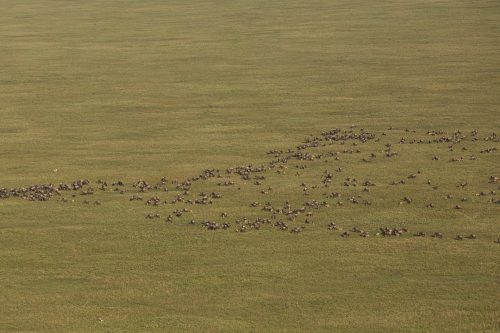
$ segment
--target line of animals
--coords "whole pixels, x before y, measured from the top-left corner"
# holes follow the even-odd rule
[[[273,187],[266,185],[267,179],[266,174],[273,172],[279,175],[290,175],[287,170],[293,168],[297,177],[316,162],[340,161],[342,155],[361,154],[362,144],[369,142],[379,142],[388,135],[384,131],[379,135],[361,128],[352,127],[344,130],[338,128],[323,132],[316,136],[312,135],[295,147],[286,150],[274,149],[267,152],[271,159],[267,163],[257,166],[249,164],[225,169],[205,169],[199,175],[182,180],[169,180],[165,176],[153,185],[141,179],[128,186],[122,181],[110,182],[98,180],[94,183],[87,179],[79,179],[67,184],[37,184],[25,187],[13,188],[0,188],[0,199],[19,198],[30,201],[46,201],[56,197],[62,202],[75,202],[77,195],[88,197],[100,192],[124,194],[131,193],[130,201],[139,201],[150,207],[160,206],[165,204],[180,205],[212,205],[224,196],[220,191],[200,192],[197,196],[190,193],[193,184],[211,179],[221,179],[217,183],[218,187],[240,191],[241,187],[233,177],[240,178],[240,182],[249,182],[258,187],[258,192],[264,195],[273,193]],[[312,223],[313,211],[326,208],[348,204],[371,206],[372,202],[361,195],[345,194],[350,189],[360,189],[361,193],[369,193],[376,183],[370,180],[359,180],[351,176],[337,178],[336,174],[344,172],[343,168],[339,167],[333,171],[325,170],[317,184],[309,185],[304,182],[300,183],[300,193],[306,198],[313,189],[326,189],[323,194],[324,200],[309,200],[299,207],[293,207],[288,200],[281,206],[273,206],[268,200],[265,204],[254,200],[248,204],[248,209],[260,209],[266,216],[250,220],[246,218],[238,218],[231,223],[227,212],[220,212],[221,222],[209,220],[197,222],[191,219],[188,224],[200,225],[209,230],[229,230],[234,224],[237,231],[259,230],[264,224],[279,230],[295,234],[299,233]],[[495,154],[500,140],[496,132],[480,138],[477,129],[467,133],[459,131],[448,134],[443,131],[426,131],[426,139],[417,139],[406,136],[400,138],[396,144],[384,143],[381,150],[371,152],[368,156],[359,159],[359,163],[369,163],[380,155],[385,158],[393,159],[399,157],[400,153],[395,150],[397,145],[428,144],[446,145],[448,151],[453,152],[458,149],[462,155],[448,159],[449,164],[467,160],[474,161],[478,159],[477,155],[468,153],[465,147],[458,148],[458,144],[465,141],[487,143],[489,146],[478,149],[478,154]],[[484,180],[489,188],[473,194],[487,199],[488,203],[500,205],[496,191],[500,182],[500,177],[490,176]],[[383,227],[374,232],[375,236],[389,237],[393,236],[398,237],[407,233],[408,229]],[[185,207],[175,209],[165,217],[165,222],[170,223],[193,211]],[[403,186],[420,177],[422,173],[418,170],[405,178],[391,181],[388,186]],[[346,238],[355,233],[364,238],[370,237],[370,232],[355,227],[349,230],[341,232],[339,236]],[[439,232],[427,233],[420,231],[413,235],[418,238],[428,236],[439,239],[445,237]],[[404,196],[399,200],[398,205],[409,205],[415,202],[410,196]],[[463,204],[468,201],[467,197],[458,198],[461,203],[449,207],[458,210],[464,209]],[[161,215],[155,212],[145,214],[145,219],[161,219]],[[478,237],[474,234],[456,236],[455,240],[474,239]],[[161,200],[160,192],[174,194],[173,200]],[[456,188],[463,189],[470,185],[465,181],[457,181]],[[102,205],[101,201],[84,199],[83,204]],[[344,192],[327,190],[337,181],[336,188],[347,188]],[[342,230],[332,222],[326,226],[328,230]],[[429,180],[425,183],[435,190],[440,187]],[[423,207],[431,209],[436,207],[435,203],[429,202]],[[455,197],[451,194],[446,194],[442,200],[450,200]],[[439,155],[433,155],[430,161],[441,161]],[[402,132],[411,134],[417,132],[406,129]],[[148,193],[157,194],[147,198],[143,197]],[[294,223],[300,220],[304,222],[297,227]],[[337,149],[329,150],[334,144]],[[500,244],[500,237],[494,241]],[[344,149],[338,150],[339,145]],[[393,131],[392,127],[387,131]]]

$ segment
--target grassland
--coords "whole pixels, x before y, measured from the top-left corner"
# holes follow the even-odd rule
[[[90,199],[102,202],[100,206],[82,204],[87,197],[64,195],[69,201],[32,202],[16,198],[0,199],[0,332],[166,332],[500,332],[500,262],[498,207],[475,193],[498,190],[498,185],[488,183],[489,176],[500,176],[498,151],[483,155],[479,151],[499,144],[482,140],[500,127],[500,4],[496,1],[256,1],[0,1],[0,188],[73,181],[82,178],[124,181],[127,185],[125,194],[99,191]],[[262,187],[233,176],[235,187],[219,187],[217,177],[193,184],[190,193],[220,191],[224,197],[212,205],[192,208],[193,212],[166,224],[163,217],[182,205],[165,204],[153,208],[130,200],[132,183],[142,178],[153,184],[166,175],[171,193],[144,193],[145,200],[156,194],[168,202],[178,194],[170,180],[196,176],[204,169],[268,163],[268,150],[294,148],[308,137],[333,128],[349,129],[352,124],[377,134],[379,142],[370,141],[357,146],[333,144],[334,150],[359,149],[360,154],[341,154],[340,161],[293,162],[281,173],[266,171],[265,187],[273,186],[269,195],[259,194]],[[278,231],[270,225],[243,233],[235,232],[234,218],[262,216],[261,210],[248,207],[253,200],[281,205],[288,199],[295,208],[310,200],[325,200],[320,178],[327,169],[335,173],[331,190],[344,191],[344,204],[315,211],[311,223],[299,234]],[[328,231],[327,224],[333,221],[346,231],[355,226],[374,232],[378,227],[406,227],[409,233],[401,237],[340,237],[341,231]],[[397,144],[402,137],[428,140],[427,130],[442,130],[447,136],[459,129],[468,137],[449,151],[448,144]],[[363,198],[372,201],[371,206],[349,204],[347,198],[361,190],[341,187],[346,176],[377,183]],[[227,211],[232,229],[211,231],[187,221],[220,220],[219,214]],[[415,231],[442,231],[444,239],[411,237]],[[385,143],[391,143],[400,156],[384,158]],[[454,235],[476,233],[477,240],[455,241]],[[299,184],[319,185],[305,197]],[[454,163],[450,159],[473,154],[478,158]],[[148,212],[159,212],[161,219],[144,219]],[[360,161],[373,151],[378,157],[367,163]],[[472,141],[469,132],[478,129],[480,141]],[[404,186],[387,185],[398,179],[407,179]],[[404,196],[411,196],[413,204],[398,204]],[[295,163],[309,165],[296,175]],[[425,181],[429,179],[440,188],[433,191]],[[424,208],[429,201],[437,204],[433,210]],[[405,178],[421,170],[415,181]],[[469,184],[463,189],[456,186],[461,181]]]

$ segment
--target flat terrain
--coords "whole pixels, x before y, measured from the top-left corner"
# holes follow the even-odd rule
[[[500,3],[496,1],[342,1],[338,0],[218,1],[31,1],[0,0],[0,332],[500,332],[500,222],[500,154]]]

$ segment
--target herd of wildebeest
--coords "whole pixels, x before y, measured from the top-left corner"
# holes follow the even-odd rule
[[[56,199],[63,203],[78,202],[89,205],[102,205],[102,200],[89,199],[95,194],[102,192],[125,196],[130,201],[138,201],[147,207],[143,214],[146,219],[162,220],[167,224],[181,222],[190,225],[198,225],[209,230],[235,230],[239,232],[258,230],[265,226],[294,234],[300,233],[312,223],[318,210],[336,206],[355,205],[372,206],[372,202],[361,195],[370,192],[373,187],[382,185],[372,180],[346,176],[346,166],[334,165],[346,154],[356,156],[350,163],[369,163],[378,158],[395,159],[404,158],[398,151],[397,146],[411,144],[438,145],[449,152],[456,152],[456,156],[444,160],[437,153],[429,157],[429,168],[439,168],[439,163],[459,163],[465,161],[475,161],[485,154],[496,154],[500,139],[496,133],[480,135],[478,130],[463,132],[427,131],[419,134],[414,130],[389,128],[379,134],[354,126],[346,129],[334,129],[310,136],[296,147],[284,150],[275,149],[267,152],[268,162],[257,165],[248,164],[224,169],[205,169],[199,175],[181,180],[162,178],[157,182],[151,183],[143,179],[128,184],[120,180],[115,181],[79,179],[70,183],[50,184],[38,184],[25,187],[9,188],[0,188],[0,199],[19,198],[31,201],[44,201]],[[239,194],[243,191],[253,191],[260,194],[264,200],[240,203],[242,208],[253,210],[252,216],[261,215],[250,219],[243,216],[233,216],[221,209],[217,219],[197,221],[187,217],[196,206],[210,205],[212,209],[223,196],[219,188],[224,188],[225,195],[234,191]],[[294,177],[292,181],[298,181],[295,195],[300,194],[305,200],[302,204],[293,206],[290,199],[278,204],[271,204],[274,189],[268,181],[270,175],[281,177]],[[345,238],[355,235],[366,237],[374,236],[397,237],[408,233],[408,228],[383,226],[372,232],[355,227],[344,230],[333,221],[324,221],[325,230],[338,231],[339,236]],[[500,178],[495,175],[484,175],[481,186],[485,190],[467,193],[481,198],[487,204],[500,205],[496,191],[499,187]],[[436,191],[442,185],[422,177],[420,170],[414,170],[402,179],[395,179],[384,185],[405,186],[419,180]],[[453,198],[454,194],[445,194],[440,198],[447,202],[456,202],[448,205],[448,209],[464,210],[469,197]],[[316,167],[325,169],[315,183],[301,181],[301,173]],[[415,237],[445,238],[439,230],[428,233],[420,231],[409,233]],[[192,186],[198,182],[206,182],[211,191],[192,193]],[[400,197],[398,205],[411,205],[415,203],[411,195]],[[451,235],[455,240],[476,239],[475,234]],[[387,142],[389,130],[401,133],[397,141]],[[433,209],[438,204],[434,202],[418,202],[422,209]],[[454,186],[460,189],[465,189],[471,184],[458,178]],[[362,146],[367,143],[377,143],[377,148],[365,153]],[[165,215],[157,211],[165,205],[174,208]],[[322,198],[310,199],[312,190]],[[473,150],[460,143],[478,146]],[[168,200],[162,199],[166,192],[172,197]],[[494,237],[493,241],[500,244],[500,238]],[[255,185],[243,189],[243,184]],[[353,194],[354,188],[359,194]]]

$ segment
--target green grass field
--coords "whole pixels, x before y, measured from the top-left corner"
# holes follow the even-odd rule
[[[489,178],[500,177],[499,133],[500,115],[500,3],[495,0],[469,1],[342,0],[122,1],[0,0],[0,192],[36,184],[68,184],[77,179],[88,178],[95,193],[86,197],[79,191],[62,191],[46,201],[30,201],[11,195],[0,200],[0,332],[500,332],[500,248],[499,201],[500,185]],[[374,133],[371,140],[323,140],[321,133],[335,128],[350,133]],[[251,171],[247,180],[225,169],[249,164],[266,167],[264,172]],[[194,181],[181,190],[176,184],[215,167],[218,176]],[[133,184],[141,178],[154,186],[164,175],[169,181],[140,194]],[[399,237],[375,235],[383,227],[409,229]],[[223,197],[205,205],[188,203],[216,191]],[[207,220],[231,224],[228,229],[209,230],[200,223]],[[275,212],[287,210],[286,200],[295,214],[262,211],[268,202]],[[296,152],[310,153],[314,160],[297,160]],[[162,201],[157,207],[144,204],[155,195]],[[319,147],[296,148],[307,141],[319,143]],[[333,176],[330,185],[324,188],[325,171]],[[174,210],[189,210],[165,222]],[[361,237],[353,228],[367,230],[371,237]],[[123,180],[122,195],[111,183]],[[255,229],[255,219],[270,219]],[[453,239],[474,233],[477,239]],[[99,189],[98,179],[105,180],[109,186]],[[146,219],[146,214],[160,214],[160,218]],[[332,221],[340,230],[327,230]],[[278,154],[266,154],[272,149],[283,150]],[[278,220],[289,227],[279,230]],[[433,142],[445,136],[450,142]],[[429,237],[439,231],[444,238]],[[139,194],[144,200],[129,200]]]

